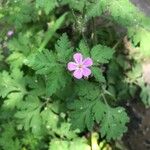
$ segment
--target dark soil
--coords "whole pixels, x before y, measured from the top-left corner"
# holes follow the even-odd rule
[[[128,126],[128,131],[124,137],[123,140],[125,144],[126,145],[128,150],[150,150],[150,109],[146,109],[144,105],[141,103],[137,101],[133,101],[133,102],[126,104],[128,105],[127,108],[130,118],[130,122]]]

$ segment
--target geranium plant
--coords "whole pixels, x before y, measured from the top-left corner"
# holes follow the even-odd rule
[[[150,35],[149,29],[150,19],[143,14],[128,0],[28,0],[2,0],[0,3],[0,38],[1,42],[0,55],[0,149],[5,150],[91,150],[102,150],[102,142],[105,148],[110,148],[114,146],[112,142],[121,138],[127,130],[127,126],[131,119],[127,113],[124,101],[132,100],[140,89],[139,97],[144,103],[146,107],[150,107],[150,96],[149,92],[150,86],[146,81],[143,72],[141,62],[148,60],[150,55],[149,51],[150,45],[149,43]]]

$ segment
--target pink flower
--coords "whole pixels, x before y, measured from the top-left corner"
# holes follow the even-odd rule
[[[7,32],[7,36],[10,37],[14,34],[14,31],[13,30],[10,30]]]
[[[73,74],[74,77],[78,79],[80,79],[84,77],[88,77],[91,73],[91,71],[88,67],[92,66],[93,64],[93,63],[92,59],[88,57],[88,58],[83,59],[83,55],[81,53],[77,53],[73,55],[74,61],[76,62],[69,62],[67,66],[68,70],[70,71],[74,71]]]

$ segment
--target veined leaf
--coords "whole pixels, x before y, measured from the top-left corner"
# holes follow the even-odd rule
[[[64,33],[57,42],[55,46],[56,51],[57,53],[58,61],[66,63],[70,58],[70,56],[71,56],[73,52],[73,47],[72,49],[71,44],[68,38],[67,34]]]
[[[57,0],[36,0],[36,7],[38,8],[42,8],[44,10],[47,15],[57,6]]]
[[[106,46],[100,45],[101,44],[94,46],[91,51],[91,55],[93,60],[94,60],[94,63],[98,64],[102,64],[110,62],[108,61],[111,60],[113,56],[114,50]]]
[[[81,40],[79,44],[79,46],[78,51],[85,57],[89,57],[90,55],[90,50],[86,42],[82,40]]]
[[[96,80],[97,81],[101,83],[105,83],[105,79],[102,73],[102,70],[98,67],[92,67],[92,72]]]
[[[123,133],[127,131],[126,123],[130,122],[129,121],[129,119],[123,108],[119,107],[115,108],[107,107],[105,111],[105,116],[104,114],[102,121],[101,119],[101,123],[100,132],[102,137],[106,136],[106,138],[107,140],[121,138],[123,134]]]

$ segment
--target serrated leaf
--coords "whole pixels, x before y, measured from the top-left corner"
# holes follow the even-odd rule
[[[52,71],[53,68],[57,65],[56,60],[56,54],[51,51],[45,50],[41,52],[38,52],[33,58],[33,56],[28,58],[27,64],[33,68],[35,71],[36,69],[36,73],[39,74],[46,74]]]
[[[102,5],[101,3],[103,3],[99,0],[97,0],[95,1],[89,5],[88,10],[87,8],[87,13],[86,13],[89,20],[92,16],[93,17],[100,16],[102,13],[103,12]]]
[[[32,67],[36,72],[38,74],[43,74],[45,75],[46,87],[46,93],[49,97],[50,96],[59,90],[65,87],[71,80],[70,76],[68,76],[67,71],[65,69],[64,64],[61,63],[57,61],[58,58],[55,53],[47,50],[45,50],[43,51],[38,53],[32,61],[32,56],[28,61],[28,65]],[[63,54],[64,52],[61,54]],[[40,62],[42,63],[39,63]]]
[[[7,18],[5,14],[4,20],[7,22],[7,23],[13,25],[11,26],[15,26],[15,29],[22,29],[22,27],[24,27],[26,23],[28,23],[32,21],[35,21],[37,18],[37,12],[34,5],[35,5],[35,3],[31,3],[31,1],[19,1],[13,2],[15,1],[10,1],[9,6],[9,7],[7,6],[3,8],[8,11],[5,11],[7,15]]]
[[[19,36],[14,38],[8,42],[8,47],[11,51],[20,52],[21,52],[26,55],[30,52],[31,49],[30,44],[31,46],[31,41],[29,40],[31,40],[30,36],[32,36],[27,33],[22,34],[24,33],[22,33],[20,33],[17,35]]]
[[[45,87],[46,89],[44,82],[43,83],[43,78],[38,76],[33,76],[35,77],[31,76],[26,76],[25,78],[27,86],[30,88],[31,88],[30,94],[33,95],[37,96],[41,96],[45,94]]]
[[[85,57],[89,57],[90,55],[90,50],[86,42],[82,40],[81,40],[79,44],[79,46],[78,51]]]
[[[29,95],[26,97],[26,101],[24,101],[18,106],[20,109],[20,111],[17,111],[15,115],[15,117],[22,121],[22,125],[25,130],[29,130],[30,128],[32,129],[32,133],[38,136],[39,135],[40,135],[42,131],[42,126],[41,128],[42,123],[40,113],[41,104],[40,103],[38,97],[32,96],[33,95]]]
[[[55,46],[56,51],[57,53],[58,61],[66,63],[70,58],[70,57],[73,52],[73,48],[72,50],[71,44],[68,38],[67,34],[64,33],[57,42]]]
[[[70,104],[68,106],[69,109],[73,110],[73,113],[72,111],[70,115],[71,117],[71,126],[73,129],[77,129],[77,128],[81,130],[79,131],[83,131],[86,128],[88,128],[88,130],[92,130],[94,121],[93,114],[91,113],[91,109],[94,104],[94,102],[92,101],[87,100],[89,99],[79,99],[81,100],[77,100]]]
[[[62,3],[67,4],[68,4],[70,8],[72,8],[78,11],[82,12],[85,5],[86,2],[87,4],[87,1],[85,0],[63,0],[64,2]]]
[[[93,114],[97,123],[100,123],[102,120],[104,116],[106,109],[107,108],[105,104],[104,104],[99,100],[98,99],[92,109]]]
[[[94,76],[96,80],[97,81],[101,83],[105,83],[105,79],[100,68],[98,67],[92,67],[92,73]]]
[[[79,83],[78,81],[75,87],[75,90],[78,96],[88,98],[86,99],[92,100],[96,99],[100,94],[101,90],[100,92],[100,89],[97,84],[92,83],[87,81],[83,81],[83,83],[81,80]]]
[[[109,62],[109,59],[110,61],[113,57],[114,50],[106,46],[100,45],[101,44],[94,46],[91,51],[91,56],[94,61],[95,64],[104,64]]]
[[[63,138],[65,137],[70,140],[76,138],[77,138],[77,133],[79,133],[79,131],[77,130],[70,130],[71,124],[67,122],[62,122],[59,128],[58,125],[56,130],[55,128],[55,132]]]
[[[108,140],[112,139],[116,139],[122,137],[123,133],[127,131],[126,123],[129,122],[129,119],[124,109],[120,107],[115,108],[107,107],[107,109],[105,111],[105,116],[104,114],[102,121],[101,119],[101,123],[100,132],[102,137],[106,136],[107,141]]]
[[[94,123],[95,121],[100,124],[100,132],[102,137],[106,136],[106,138],[107,140],[120,138],[127,129],[126,124],[127,123],[129,122],[129,119],[125,111],[122,107],[111,108],[108,104],[105,104],[100,100],[101,99],[103,100],[103,97],[98,97],[101,98],[92,101],[90,101],[87,99],[82,99],[76,100],[69,105],[68,104],[68,108],[72,111],[70,112],[71,124],[73,129],[77,129],[77,127],[81,131],[85,130],[86,128],[91,131],[93,128]]]
[[[26,87],[25,81],[23,77],[23,75],[21,71],[17,69],[14,69],[12,73],[10,75],[8,72],[4,71],[1,73],[0,74],[0,96],[4,98],[10,93],[16,91],[14,92],[18,92],[22,93],[23,96],[26,92],[26,90],[25,85]]]
[[[137,46],[139,43],[139,49],[136,49],[136,53],[140,54],[139,55],[139,57],[149,58],[150,56],[150,49],[149,51],[150,47],[150,42],[149,44],[150,36],[150,32],[146,30],[143,28],[139,28],[135,29],[131,28],[129,31],[129,34],[131,38],[133,41],[134,46]]]
[[[7,123],[3,124],[3,131],[0,136],[0,147],[4,150],[20,150],[21,148],[21,144],[19,140],[16,135],[17,135],[17,132],[15,130],[14,123],[12,122],[8,122],[10,123],[5,124]],[[7,145],[6,143],[7,140]]]
[[[32,133],[36,135],[40,135],[42,131],[41,132],[42,120],[40,114],[39,109],[36,109],[34,112],[34,113],[31,120],[30,121],[30,126],[32,129]]]
[[[14,93],[10,93],[7,97],[7,98],[4,102],[3,107],[9,109],[14,109],[18,104],[19,106],[19,104],[22,100],[24,95],[20,92],[12,92]]]
[[[18,87],[14,86],[15,84],[15,80],[13,80],[11,76],[8,74],[9,73],[5,71],[1,73],[0,76],[0,96],[4,98],[5,97],[9,94],[9,92],[13,91],[17,91],[18,89]]]
[[[16,52],[14,52],[10,55],[9,56],[6,61],[10,64],[12,68],[19,68],[23,65],[23,61],[25,58],[25,57],[22,53]]]
[[[56,91],[61,89],[65,87],[67,83],[68,84],[71,80],[69,76],[68,77],[66,70],[60,66],[58,66],[54,68],[50,74],[49,73],[46,79],[46,94],[50,96],[56,92]]]
[[[52,130],[54,130],[55,131],[57,127],[59,120],[59,116],[55,114],[52,110],[50,105],[49,105],[44,108],[44,109],[41,113],[42,121],[45,125],[47,129]]]
[[[41,8],[46,12],[44,13],[49,14],[57,5],[57,1],[55,0],[36,0],[36,4],[37,8]]]
[[[135,5],[134,5],[129,1],[131,0],[118,0],[120,1],[114,0],[106,0],[105,4],[104,2],[105,9],[105,11],[107,7],[107,9],[110,13],[113,19],[120,24],[124,25],[125,27],[128,26],[134,26],[138,25],[137,26],[141,24],[142,20],[144,20],[145,16],[141,13],[139,11]]]

